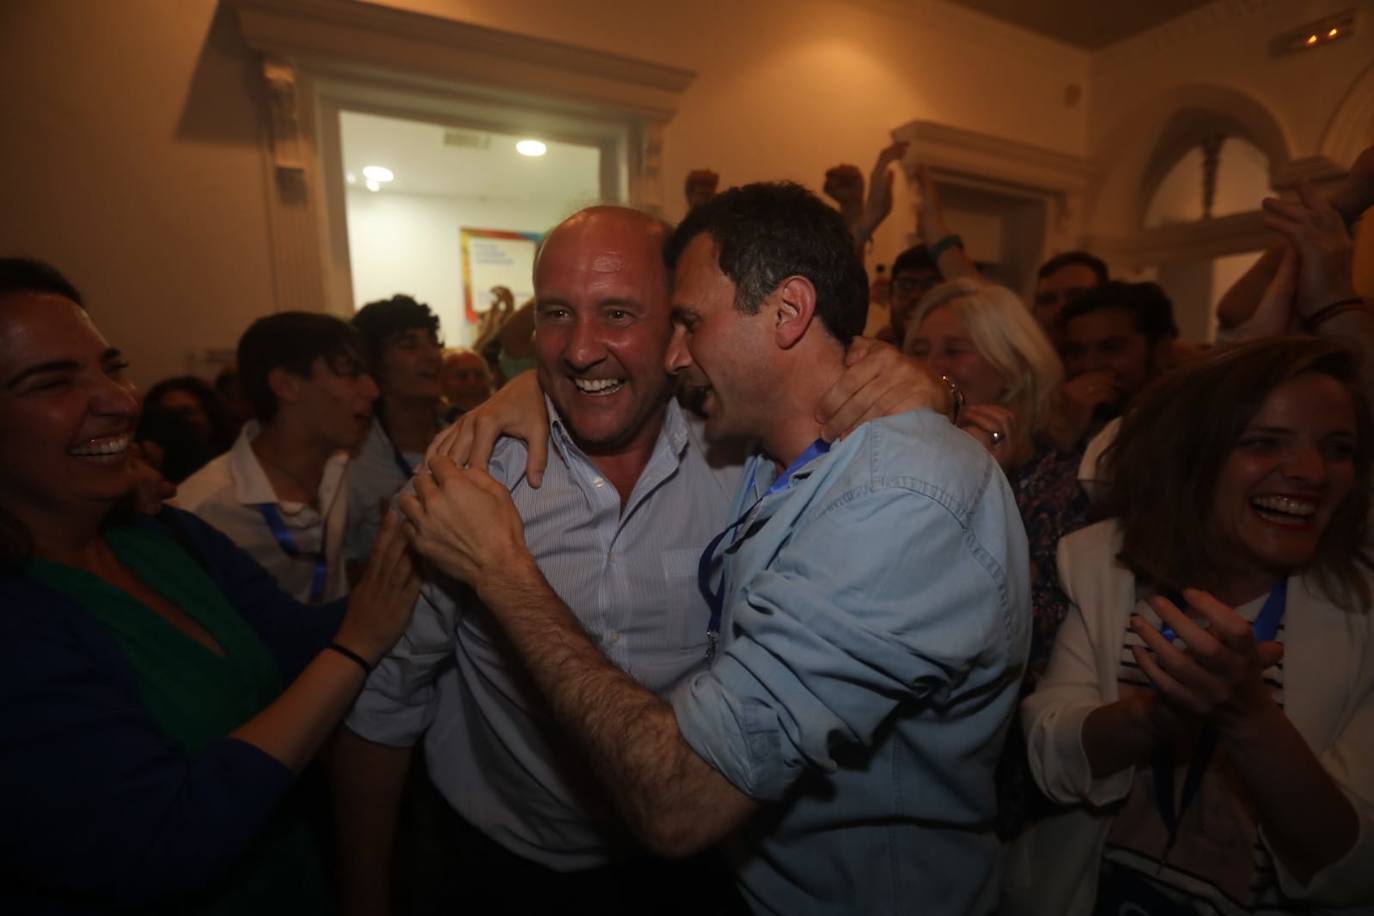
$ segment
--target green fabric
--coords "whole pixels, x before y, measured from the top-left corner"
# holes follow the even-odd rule
[[[127,592],[86,571],[39,559],[30,560],[27,570],[30,576],[63,594],[92,615],[110,633],[133,667],[141,700],[159,730],[190,758],[241,726],[277,698],[283,687],[276,660],[195,558],[168,536],[149,529],[125,526],[106,529],[105,538],[117,557],[139,580],[208,630],[223,651],[223,656],[202,645]],[[288,798],[224,878],[195,898],[156,912],[215,916],[327,912],[327,886],[317,845],[300,811],[299,799]]]
[[[225,654],[212,652],[128,593],[93,574],[67,566],[38,559],[32,560],[28,571],[35,578],[57,590],[91,613],[118,643],[134,669],[142,701],[161,731],[190,757],[237,728],[277,697],[282,687],[277,664],[258,637],[196,561],[172,539],[134,526],[107,529],[104,537],[120,561],[144,583],[208,630]]]

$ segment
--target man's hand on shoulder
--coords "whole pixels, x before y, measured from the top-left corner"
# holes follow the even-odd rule
[[[439,456],[445,456],[459,467],[486,469],[497,440],[504,435],[524,440],[528,450],[526,477],[531,487],[539,488],[547,463],[549,431],[549,419],[542,389],[534,372],[525,372],[515,378],[482,404],[461,416],[447,429],[440,432],[427,450],[426,466]]]
[[[860,337],[853,340],[846,353],[846,372],[823,397],[815,419],[822,424],[824,437],[832,441],[847,435],[863,422],[926,408],[949,414],[950,392],[945,384],[933,376],[919,363],[891,346],[875,340]]]

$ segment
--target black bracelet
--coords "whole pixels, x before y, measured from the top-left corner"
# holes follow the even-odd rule
[[[326,648],[339,654],[357,664],[366,674],[370,674],[375,666],[370,664],[359,654],[337,642],[331,642]]]

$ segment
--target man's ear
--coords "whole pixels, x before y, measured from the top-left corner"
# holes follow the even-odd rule
[[[270,370],[267,377],[269,387],[280,404],[293,403],[299,399],[301,385],[304,380],[284,367],[277,367]]]
[[[812,283],[804,276],[794,275],[783,280],[773,294],[776,301],[775,314],[775,341],[780,349],[790,349],[802,340],[815,316],[816,292]]]

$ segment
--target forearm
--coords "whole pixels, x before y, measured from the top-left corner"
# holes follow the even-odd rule
[[[1360,354],[1360,386],[1367,399],[1374,404],[1374,312],[1367,301],[1365,307],[1343,311],[1321,322],[1314,330],[1316,335],[1342,344]],[[1332,293],[1331,303],[1356,296],[1353,289],[1343,293]]]
[[[397,819],[412,754],[412,748],[387,746],[369,741],[346,728],[340,728],[331,775],[339,864],[340,897],[344,914],[384,914],[389,912],[392,858]]]
[[[582,745],[618,810],[632,830],[656,853],[668,856],[687,856],[717,841],[753,811],[754,804],[700,758],[683,740],[671,707],[620,670],[603,655],[531,563],[521,572],[504,575],[479,591],[484,602],[494,611],[558,720]]]
[[[1269,247],[1222,295],[1217,304],[1216,313],[1219,327],[1228,330],[1245,323],[1254,313],[1269,284],[1277,271],[1285,250],[1285,243]]]
[[[1305,884],[1323,868],[1341,859],[1358,839],[1359,827],[1357,812],[1279,706],[1271,705],[1264,713],[1242,727],[1223,733],[1221,741],[1231,764],[1254,804],[1267,843],[1293,876]]]
[[[1143,724],[1135,702],[1127,698],[1099,707],[1091,712],[1083,722],[1080,738],[1094,779],[1101,779],[1148,761],[1157,744],[1157,737],[1152,729]]]
[[[315,658],[272,704],[233,732],[231,736],[254,746],[279,761],[293,772],[299,773],[315,754],[345,713],[363,684],[365,676],[362,667],[337,652],[323,651]]]

